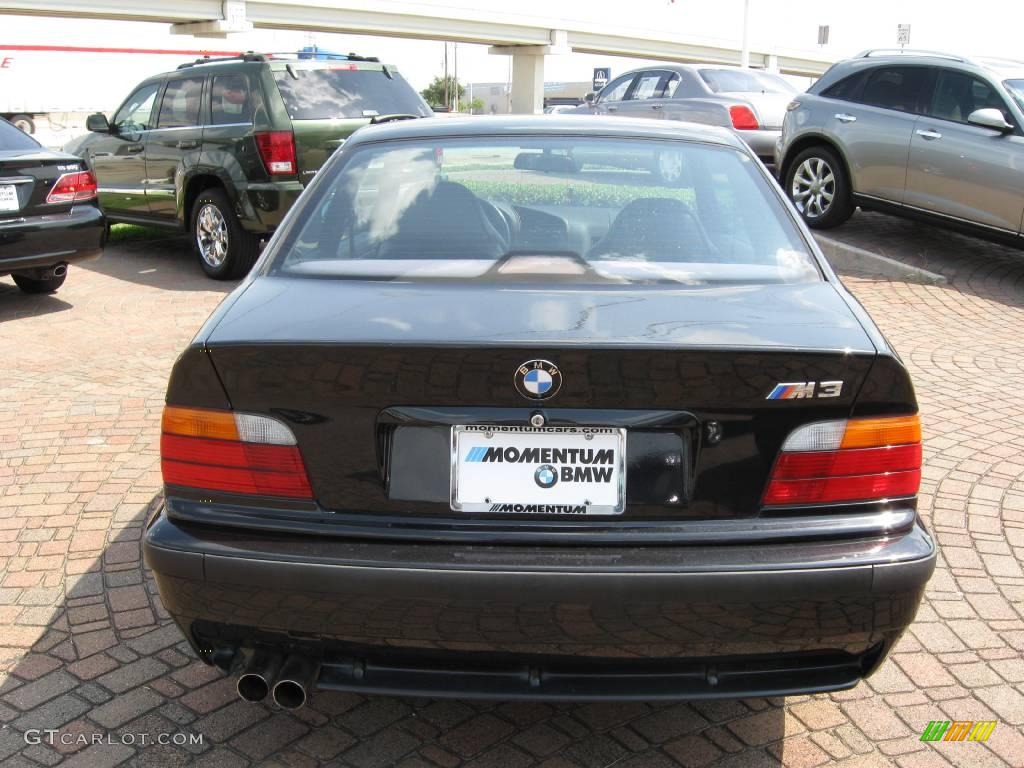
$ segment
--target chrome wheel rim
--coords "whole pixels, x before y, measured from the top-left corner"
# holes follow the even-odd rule
[[[836,189],[836,182],[834,172],[826,161],[819,157],[810,157],[800,164],[793,178],[791,190],[792,199],[799,212],[807,218],[819,218],[828,212],[833,202]]]
[[[228,251],[228,237],[226,221],[218,207],[212,204],[205,204],[198,213],[196,225],[196,240],[200,254],[205,263],[212,268],[220,268],[226,260]]]
[[[671,151],[661,152],[658,156],[658,170],[660,178],[664,181],[670,183],[678,181],[682,175],[683,161],[681,152]]]
[[[32,124],[26,120],[22,119],[13,121],[13,125],[24,133],[31,135],[32,131]]]

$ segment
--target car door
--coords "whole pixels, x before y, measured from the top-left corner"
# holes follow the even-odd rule
[[[203,132],[202,106],[204,90],[207,78],[204,74],[168,79],[161,102],[155,128],[149,131],[145,142],[147,180],[146,191],[150,214],[160,218],[174,220],[177,214],[177,187],[184,179],[184,169],[197,163],[202,146]]]
[[[1024,209],[1024,186],[1021,181],[1024,164],[1024,137],[1002,95],[987,81],[971,74],[951,69],[942,69],[939,73],[934,93],[926,112],[917,122],[911,142],[905,203],[924,210],[1015,233],[1019,227]],[[970,112],[984,108],[997,108],[1014,128],[1006,132],[967,123]]]
[[[860,74],[856,82],[841,81],[821,95],[830,100],[823,127],[824,132],[842,149],[851,172],[854,193],[902,204],[905,194],[908,156],[912,135],[920,112],[929,99],[934,81],[934,69],[923,66],[885,65]]]
[[[638,73],[632,86],[628,91],[625,98],[621,101],[618,113],[620,116],[654,118],[659,117],[664,105],[662,97],[663,93],[663,85],[666,73],[664,70],[647,70]]]
[[[633,72],[621,76],[612,81],[599,93],[594,102],[593,107],[594,114],[610,115],[618,113],[633,83],[637,73]]]
[[[109,133],[98,134],[88,147],[87,161],[97,177],[98,185],[98,198],[101,206],[107,214],[148,215],[148,206],[145,194],[146,164],[144,139],[155,118],[154,108],[160,88],[160,83],[150,83],[140,87],[129,96],[115,114]]]

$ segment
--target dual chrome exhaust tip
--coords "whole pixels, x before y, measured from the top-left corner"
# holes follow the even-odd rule
[[[319,674],[319,661],[297,654],[291,654],[286,658],[275,652],[256,649],[237,680],[237,692],[242,699],[251,702],[260,702],[270,694],[274,702],[283,709],[293,710],[302,707],[306,702]]]

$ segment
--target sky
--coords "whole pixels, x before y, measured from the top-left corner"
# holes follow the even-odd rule
[[[749,0],[751,48],[801,53],[837,60],[869,47],[895,47],[898,23],[911,23],[911,47],[970,54],[1024,59],[1019,40],[1024,21],[1024,3],[1017,0],[976,0],[969,4],[946,0]],[[380,37],[260,30],[222,40],[170,35],[166,24],[96,21],[10,16],[0,18],[0,44],[36,44],[274,50],[293,50],[311,42],[328,49],[374,55],[397,66],[416,88],[421,88],[442,71],[444,43]],[[635,0],[613,3],[608,0],[517,0],[513,6],[506,0],[417,0],[417,8],[442,7],[449,12],[470,8],[506,18],[512,15],[531,18],[555,28],[570,21],[599,27],[605,24],[636,34],[651,30],[673,30],[683,40],[738,47],[741,37],[744,0]],[[546,56],[545,79],[550,82],[590,80],[594,66],[610,66],[615,74],[647,62],[611,56],[570,54]],[[462,44],[458,46],[459,79],[463,82],[504,82],[509,75],[509,57],[490,55],[485,46]],[[816,45],[818,24],[830,25],[830,43],[822,48]],[[402,0],[377,0],[378,6],[399,9],[413,4]]]

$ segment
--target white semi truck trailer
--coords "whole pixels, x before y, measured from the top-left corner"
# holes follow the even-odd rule
[[[27,133],[34,133],[38,119],[45,116],[52,125],[59,126],[73,115],[103,112],[109,115],[140,81],[151,75],[176,68],[180,64],[206,56],[231,56],[239,52],[233,51],[58,45],[7,44],[0,39],[0,115]]]

